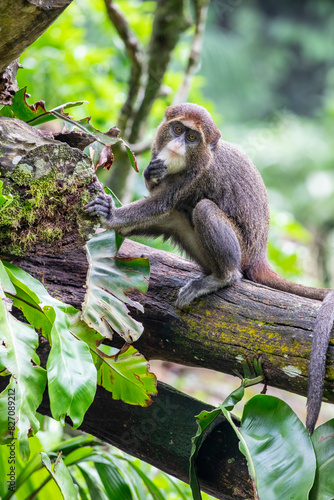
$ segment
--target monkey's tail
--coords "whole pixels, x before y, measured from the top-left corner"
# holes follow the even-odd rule
[[[326,355],[334,320],[334,291],[330,291],[323,301],[321,307],[317,316],[314,328],[309,367],[307,402],[307,410],[306,427],[309,433],[312,434],[319,414],[321,405],[324,381],[326,361]]]
[[[307,402],[307,410],[306,427],[309,433],[312,434],[319,414],[322,400],[326,361],[326,356],[331,333],[334,322],[334,290],[323,289],[308,287],[291,282],[282,277],[272,269],[268,261],[266,259],[262,264],[255,265],[244,273],[245,277],[255,282],[263,284],[279,290],[285,291],[299,296],[322,300],[322,303],[315,321],[309,366]]]
[[[244,277],[254,282],[262,284],[278,290],[285,291],[292,294],[318,300],[323,300],[328,294],[330,290],[306,286],[292,282],[284,278],[272,269],[267,259],[266,259],[261,262],[254,264],[244,271]]]

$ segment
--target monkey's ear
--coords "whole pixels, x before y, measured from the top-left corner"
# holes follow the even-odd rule
[[[209,131],[208,137],[208,141],[210,145],[210,149],[212,149],[216,146],[219,141],[221,137],[221,133],[217,127],[216,126],[210,130]]]
[[[183,105],[181,104],[177,104],[179,105],[172,105],[166,108],[165,115],[166,120],[170,120],[183,115]]]

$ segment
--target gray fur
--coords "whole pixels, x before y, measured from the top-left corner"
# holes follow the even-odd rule
[[[267,243],[269,227],[269,209],[266,190],[262,178],[250,159],[232,144],[219,139],[221,135],[210,114],[200,106],[188,104],[174,105],[167,109],[165,119],[158,128],[152,151],[152,160],[143,174],[151,196],[117,209],[108,195],[100,195],[87,206],[87,212],[102,216],[105,227],[115,230],[123,236],[139,235],[156,236],[162,235],[166,239],[170,238],[203,268],[203,276],[191,281],[180,289],[176,307],[183,308],[195,299],[229,285],[243,276],[253,281],[295,294],[321,300],[328,294],[327,290],[307,287],[290,282],[277,274],[270,266],[267,259]],[[311,354],[308,399],[307,429],[312,433],[320,410],[325,369],[325,361],[329,338],[334,319],[334,291],[324,301],[317,318]],[[186,155],[175,159],[175,147],[183,146]],[[189,142],[189,130],[194,131],[197,138],[194,143]]]

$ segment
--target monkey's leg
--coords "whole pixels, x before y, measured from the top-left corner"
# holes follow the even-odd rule
[[[217,205],[209,200],[201,200],[196,206],[193,212],[193,221],[196,238],[202,255],[206,261],[206,268],[211,269],[211,274],[193,280],[180,289],[176,305],[179,308],[185,307],[196,298],[207,294],[229,285],[242,277],[241,270],[241,251],[238,239],[235,230],[227,217],[217,206]]]

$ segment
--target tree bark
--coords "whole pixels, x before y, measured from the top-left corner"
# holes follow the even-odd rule
[[[151,266],[150,290],[143,296],[131,291],[132,296],[143,303],[145,310],[144,314],[132,311],[133,315],[144,323],[144,333],[134,346],[149,359],[162,359],[193,366],[201,366],[228,373],[242,369],[241,361],[261,355],[267,384],[306,395],[308,361],[311,347],[313,325],[321,302],[294,296],[243,280],[230,287],[196,301],[184,311],[176,310],[174,304],[178,288],[200,271],[196,265],[173,254],[156,250],[126,239],[119,252],[120,257],[149,257]],[[30,229],[38,229],[37,217],[40,210],[52,221],[62,210],[68,213],[74,205],[82,213],[83,206],[73,194],[80,190],[81,203],[92,194],[86,188],[93,175],[89,159],[78,150],[43,135],[31,127],[16,120],[2,118],[0,122],[0,131],[6,131],[0,157],[0,176],[6,189],[15,189],[15,205],[9,207],[18,222],[26,219]],[[87,414],[81,429],[117,446],[184,480],[188,481],[188,459],[190,451],[190,439],[195,433],[196,427],[193,415],[211,407],[159,384],[159,394],[150,408],[134,407],[112,399],[109,393],[99,386],[95,400]],[[68,216],[58,219],[73,225],[73,232],[63,232],[58,244],[43,242],[43,238],[50,233],[42,232],[40,241],[32,240],[22,255],[15,255],[2,245],[0,253],[42,281],[53,295],[79,308],[84,298],[87,263],[82,244],[96,222],[79,213],[78,217]],[[252,488],[245,461],[239,451],[234,433],[226,422],[221,422],[204,444],[197,461],[202,488],[220,499],[239,500],[252,497]],[[329,345],[324,395],[334,403],[334,346]],[[3,224],[10,222],[3,210],[0,214],[0,235],[14,233],[19,239],[21,230],[15,226],[8,232]],[[31,210],[37,212],[28,217],[26,212],[19,212],[19,196],[31,202]],[[37,178],[39,188],[50,179],[45,190],[54,189],[53,195],[46,196],[44,189],[38,191],[35,184]],[[48,343],[44,341],[39,352],[42,361],[46,359]],[[49,414],[48,402],[46,398],[39,411]],[[6,380],[1,376],[0,389],[5,388]],[[31,201],[31,193],[35,191],[35,199]]]
[[[0,74],[5,70],[7,66],[20,56],[23,51],[28,47],[47,29],[73,0],[0,0],[0,25],[1,29],[0,48]]]
[[[145,314],[132,310],[133,316],[144,324],[144,334],[134,345],[148,359],[159,359],[191,366],[199,366],[234,375],[235,370],[242,372],[242,361],[261,356],[267,384],[306,396],[308,368],[314,322],[321,302],[296,296],[243,280],[230,287],[196,301],[184,311],[176,310],[174,304],[179,287],[199,273],[199,268],[191,262],[168,252],[163,252],[126,239],[119,252],[119,257],[149,257],[151,269],[149,291],[143,296],[133,291],[130,296],[144,304]],[[42,275],[50,292],[79,308],[83,300],[85,291],[84,286],[87,268],[84,251],[77,251],[60,256],[32,255],[28,258],[20,258],[14,263],[40,279]],[[325,400],[334,404],[334,346],[332,342],[328,349],[324,396]]]

